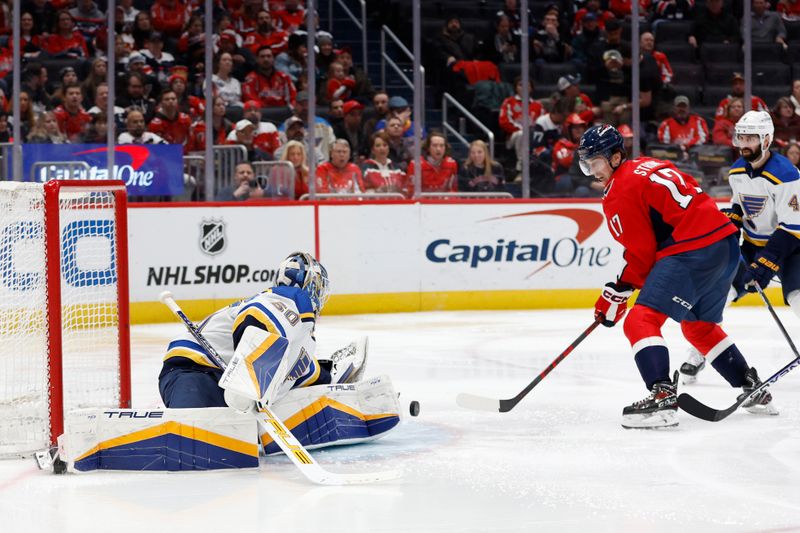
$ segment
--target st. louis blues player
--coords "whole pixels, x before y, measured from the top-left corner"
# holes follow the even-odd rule
[[[201,322],[198,329],[228,365],[225,374],[188,332],[173,340],[169,345],[159,379],[159,388],[166,408],[232,407],[242,412],[250,412],[256,402],[237,392],[252,387],[260,391],[260,401],[271,406],[279,417],[292,417],[287,424],[298,439],[309,448],[334,444],[351,443],[377,438],[399,423],[397,398],[387,377],[358,383],[365,369],[367,350],[365,339],[336,352],[326,360],[316,358],[315,323],[329,295],[329,282],[326,270],[311,254],[298,252],[290,255],[279,266],[276,285],[268,290],[219,310]],[[267,453],[278,452],[277,446],[271,442],[264,442]]]
[[[783,155],[769,151],[774,135],[774,126],[769,113],[761,111],[748,111],[736,124],[733,142],[742,156],[734,162],[729,171],[729,183],[732,189],[732,207],[723,210],[734,224],[742,230],[741,254],[744,260],[734,280],[729,299],[734,301],[747,292],[755,292],[754,280],[764,289],[776,274],[780,280],[784,298],[796,315],[800,317],[800,171]],[[700,354],[691,353],[681,369],[685,382],[691,382],[704,367],[705,361]]]
[[[624,408],[622,425],[630,429],[677,426],[677,371],[671,380],[668,350],[660,329],[668,317],[678,322],[686,339],[709,359],[713,367],[732,385],[750,393],[760,382],[755,369],[750,367],[736,346],[719,325],[728,292],[739,263],[739,250],[735,228],[717,208],[713,200],[699,188],[694,178],[680,171],[670,162],[647,158],[627,160],[622,135],[612,126],[604,124],[590,128],[582,136],[578,151],[581,168],[585,174],[592,175],[604,185],[603,208],[608,228],[612,235],[624,248],[625,265],[616,281],[606,284],[595,305],[595,317],[609,328],[622,319],[627,312],[627,301],[635,289],[640,289],[640,294],[624,324],[624,331],[631,345],[637,366],[650,395]],[[754,408],[770,401],[767,393],[755,396],[745,407]]]

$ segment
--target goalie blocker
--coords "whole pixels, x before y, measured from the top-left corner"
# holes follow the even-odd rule
[[[85,472],[95,470],[171,471],[258,468],[260,429],[252,416],[227,408],[211,408],[134,410],[126,409],[84,409],[70,412],[65,421],[65,433],[59,437],[59,458],[67,463],[67,472]],[[271,406],[305,447],[313,448],[370,441],[381,437],[400,422],[400,409],[396,394],[388,377],[382,376],[357,383],[315,386],[293,390]],[[264,433],[260,438],[265,454],[279,453],[279,447]]]

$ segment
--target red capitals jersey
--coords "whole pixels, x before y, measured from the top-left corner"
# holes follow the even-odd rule
[[[272,156],[281,144],[278,130],[273,123],[261,121],[257,126],[257,129],[254,135],[253,142],[254,147]],[[235,130],[231,130],[227,137],[221,144],[241,144],[237,139]]]
[[[421,178],[422,192],[457,192],[457,181],[458,165],[454,159],[446,155],[440,165],[436,167],[423,157],[421,167]],[[410,185],[413,183],[413,178],[415,171],[415,160],[411,160],[407,169]]]
[[[348,76],[341,80],[335,79],[328,79],[326,94],[329,101],[336,99],[350,100],[352,92],[356,85],[355,79],[351,76]]]
[[[660,75],[663,83],[666,84],[671,83],[673,75],[673,71],[670,63],[667,57],[663,52],[657,51],[653,51],[652,56],[656,62],[659,68]]]
[[[88,58],[89,54],[86,42],[83,36],[75,30],[70,36],[66,38],[59,34],[52,34],[44,38],[41,46],[44,51],[53,56],[58,56],[65,55],[69,57],[81,57]]]
[[[339,169],[330,162],[326,162],[316,168],[317,185],[316,193],[359,193],[365,190],[362,180],[362,176],[360,168],[356,165],[352,163],[348,163],[343,169]]]
[[[754,95],[751,98],[751,110],[769,112],[769,109],[763,99]],[[719,118],[727,116],[727,108],[731,98],[730,96],[721,100],[719,103],[715,113],[715,120]]]
[[[258,32],[248,32],[244,37],[243,46],[249,49],[256,56],[259,49],[264,46],[269,46],[272,51],[274,56],[286,51],[288,47],[288,33],[276,30],[265,35]]]
[[[254,71],[248,74],[242,87],[243,101],[252,100],[259,101],[263,107],[295,106],[296,92],[295,87],[289,76],[273,68],[272,74],[268,77],[258,71]]]
[[[206,127],[204,121],[198,121],[191,126],[189,140],[188,139],[186,150],[190,152],[193,151],[205,151]],[[223,127],[215,131],[213,143],[215,145],[220,145],[225,143],[229,132]]]
[[[623,19],[627,16],[630,16],[632,12],[632,0],[610,0],[609,5],[609,9],[618,19]],[[640,13],[648,13],[651,5],[651,0],[639,0]]]
[[[59,105],[53,112],[55,116],[60,131],[68,137],[71,142],[77,142],[79,138],[84,132],[84,128],[90,123],[92,119],[91,115],[82,108],[75,114],[70,113],[63,105]]]
[[[565,138],[560,138],[555,144],[552,150],[552,167],[554,172],[558,175],[568,171],[573,163],[574,155],[578,145]]]
[[[660,143],[681,145],[688,148],[698,144],[704,144],[708,142],[709,138],[708,127],[705,120],[698,115],[690,115],[685,123],[682,124],[674,118],[668,118],[661,123],[658,129],[658,138]]]
[[[363,179],[366,189],[382,192],[407,192],[409,185],[407,175],[401,170],[393,166],[390,160],[387,164],[383,165],[372,159],[366,159],[363,165]]]
[[[501,105],[499,119],[499,125],[508,136],[521,129],[522,123],[522,99],[518,96],[514,95],[505,99]],[[530,124],[532,127],[536,120],[542,113],[543,109],[541,104],[531,99],[529,103],[528,109],[530,120]]]
[[[298,28],[305,25],[306,10],[300,7],[295,11],[291,12],[285,9],[273,11],[273,16],[277,24],[282,30],[293,34]]]
[[[681,172],[670,162],[649,158],[640,158],[626,161],[615,171],[607,185],[603,199],[603,208],[608,228],[613,238],[623,246],[626,265],[619,276],[619,281],[640,289],[656,261],[664,257],[706,247],[736,232],[736,228],[718,208],[713,200],[702,190],[691,176]]]
[[[181,32],[189,18],[190,13],[185,2],[176,1],[171,9],[166,3],[160,0],[157,0],[152,6],[150,11],[153,27],[157,30],[173,37],[179,37]]]
[[[148,126],[150,132],[155,133],[163,138],[170,144],[177,144],[184,145],[184,152],[188,151],[188,143],[190,135],[191,119],[189,115],[184,113],[178,112],[174,119],[170,119],[161,113],[157,113]]]

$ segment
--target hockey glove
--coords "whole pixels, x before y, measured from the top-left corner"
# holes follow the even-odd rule
[[[627,302],[634,290],[631,286],[627,285],[610,282],[605,285],[595,305],[595,319],[602,319],[602,324],[607,327],[612,327],[623,318],[627,311]]]
[[[764,250],[755,255],[753,262],[747,268],[742,278],[745,289],[749,292],[756,292],[755,282],[763,289],[767,287],[773,276],[779,272],[780,268],[777,257],[772,253],[767,250]]]
[[[743,223],[743,212],[741,207],[737,204],[733,204],[731,208],[725,208],[721,209],[721,212],[726,215],[731,222],[739,229],[741,230]]]

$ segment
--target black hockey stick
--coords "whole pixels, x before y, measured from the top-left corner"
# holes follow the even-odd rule
[[[714,409],[702,403],[687,393],[680,394],[678,398],[679,408],[696,417],[708,421],[714,422],[722,420],[734,412],[749,399],[756,395],[763,390],[773,384],[786,374],[800,365],[800,354],[761,287],[755,282],[756,289],[795,355],[795,359],[764,381],[749,394],[741,394],[735,403],[726,409],[720,410]]]
[[[509,399],[496,399],[465,393],[460,393],[456,399],[456,403],[460,406],[467,409],[497,412],[507,412],[512,409],[567,356],[601,323],[601,319],[597,319],[585,330],[542,372],[518,394],[514,397]]]

